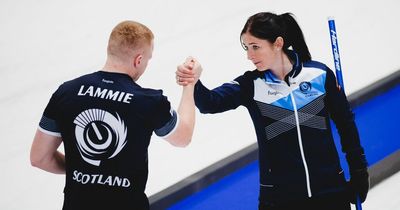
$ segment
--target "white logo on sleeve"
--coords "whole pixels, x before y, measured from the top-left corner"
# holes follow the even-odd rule
[[[76,124],[75,133],[78,149],[83,159],[88,163],[96,166],[100,166],[101,160],[110,159],[114,157],[122,150],[126,143],[127,129],[123,121],[117,113],[115,116],[106,111],[98,109],[90,109],[82,112],[75,118],[74,123]]]

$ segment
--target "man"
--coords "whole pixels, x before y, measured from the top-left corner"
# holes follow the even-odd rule
[[[148,175],[148,156],[147,149],[153,131],[159,136],[165,139],[174,146],[184,147],[190,143],[194,128],[195,114],[193,95],[194,85],[188,84],[183,89],[181,101],[177,112],[171,108],[170,103],[160,90],[149,89],[140,87],[136,82],[144,72],[152,56],[153,46],[153,33],[145,26],[135,21],[124,21],[117,25],[110,35],[107,52],[107,60],[104,68],[100,71],[85,75],[62,84],[52,96],[44,112],[32,144],[30,159],[32,165],[49,172],[59,174],[66,174],[63,209],[149,209],[148,197],[144,193]],[[57,150],[62,141],[64,145],[65,155]],[[194,62],[185,64],[195,67]]]

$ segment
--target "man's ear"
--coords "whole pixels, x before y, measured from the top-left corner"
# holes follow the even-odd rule
[[[139,54],[135,56],[134,61],[134,65],[135,69],[139,64],[140,66],[143,57],[142,54]]]

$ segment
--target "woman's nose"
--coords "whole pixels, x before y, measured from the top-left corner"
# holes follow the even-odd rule
[[[247,58],[248,60],[252,60],[253,59],[253,55],[248,49],[247,54]]]

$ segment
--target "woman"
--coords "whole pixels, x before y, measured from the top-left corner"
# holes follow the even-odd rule
[[[259,203],[259,209],[350,209],[350,201],[355,203],[355,195],[359,195],[362,201],[365,200],[369,187],[367,163],[354,120],[354,116],[344,93],[337,85],[334,73],[324,64],[311,60],[311,56],[300,28],[292,14],[288,13],[278,15],[266,12],[262,12],[251,16],[247,21],[241,33],[241,43],[247,54],[247,58],[255,65],[256,69],[252,71],[248,71],[231,82],[211,90],[207,89],[198,79],[199,75],[184,65],[179,66],[176,75],[180,86],[196,81],[195,90],[195,99],[196,105],[202,113],[218,113],[237,108],[241,104],[248,109],[255,127],[259,149],[260,186]],[[345,180],[331,132],[330,119],[334,121],[340,133],[342,149],[345,153],[350,169],[351,178],[348,186]],[[197,63],[194,70],[202,67]]]

